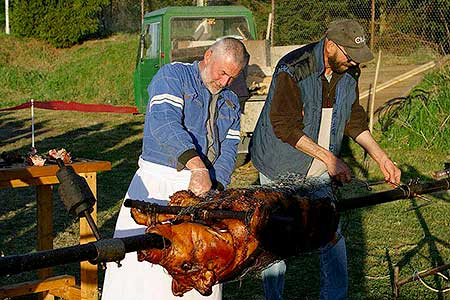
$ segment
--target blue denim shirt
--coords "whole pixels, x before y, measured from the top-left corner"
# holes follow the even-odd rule
[[[210,92],[202,82],[197,61],[192,64],[182,63],[172,63],[163,66],[155,76],[148,87],[149,99],[145,119],[142,158],[147,161],[175,168],[177,167],[179,156],[193,148],[203,159],[207,155],[207,123],[209,116],[208,108],[211,96]],[[215,123],[214,142],[213,146],[218,155],[210,171],[211,179],[219,182],[225,187],[229,184],[237,153],[237,148],[240,138],[240,109],[237,96],[230,90],[224,89],[220,93],[217,103],[217,118]]]

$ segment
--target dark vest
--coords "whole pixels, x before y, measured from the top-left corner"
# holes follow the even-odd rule
[[[266,101],[257,123],[250,146],[251,157],[255,167],[262,173],[273,180],[286,175],[293,174],[306,175],[311,165],[313,158],[288,144],[283,142],[275,136],[269,116],[277,75],[284,72],[290,75],[297,83],[300,90],[300,96],[303,103],[304,116],[303,121],[305,134],[317,143],[320,126],[322,110],[322,84],[321,75],[324,70],[323,50],[324,44],[324,39],[318,42],[306,45],[287,54],[277,64]],[[336,97],[333,107],[330,142],[330,151],[336,155],[339,153],[346,123],[350,117],[352,105],[357,98],[356,88],[359,75],[359,71],[352,74],[348,72],[343,75],[336,86]]]

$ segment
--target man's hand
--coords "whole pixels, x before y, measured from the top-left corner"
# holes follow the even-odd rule
[[[396,185],[400,184],[401,172],[401,171],[396,165],[393,161],[388,158],[386,158],[383,162],[379,163],[380,170],[381,170],[384,176],[386,182]]]
[[[212,188],[212,183],[210,177],[209,172],[205,165],[199,156],[195,156],[186,163],[186,167],[190,169],[191,173],[191,176],[188,188],[197,196],[203,196]]]
[[[328,174],[332,177],[338,181],[342,183],[346,183],[351,181],[351,172],[347,165],[338,158],[331,152],[315,143],[315,142],[305,135],[303,135],[299,140],[296,145],[296,149],[297,149],[323,162],[327,169]]]
[[[325,162],[329,176],[333,178],[342,183],[347,183],[351,181],[351,172],[348,166],[338,158],[335,156],[331,154],[331,159],[330,159]]]
[[[189,190],[190,190],[197,196],[204,196],[211,189],[212,185],[211,179],[210,178],[208,169],[204,168],[200,168],[196,169],[191,169],[191,176],[189,186]]]
[[[398,185],[400,182],[401,172],[399,168],[395,164],[380,147],[373,138],[369,131],[364,131],[355,138],[355,141],[362,146],[377,163],[384,176],[385,180],[393,185]]]

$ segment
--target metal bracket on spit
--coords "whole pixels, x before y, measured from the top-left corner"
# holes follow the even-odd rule
[[[435,171],[433,174],[433,178],[438,179],[440,179],[445,177],[450,178],[450,162],[446,163],[444,163],[444,168],[443,170]]]
[[[405,209],[405,212],[407,212],[418,209],[422,207],[428,206],[428,205],[432,204],[432,200],[427,198],[426,197],[419,194],[414,193],[410,190],[409,186],[413,184],[418,184],[420,180],[419,178],[415,178],[417,179],[410,180],[410,182],[406,185],[407,191],[403,188],[405,187],[401,187],[405,192],[408,198],[414,197],[419,198],[426,201],[423,203],[419,205],[413,206],[408,207],[410,208]]]
[[[380,185],[386,183],[386,181],[384,180],[374,181],[370,181],[372,182],[362,180],[353,176],[352,175],[352,180],[353,180],[359,183],[368,191],[372,191],[372,186]]]
[[[235,211],[220,209],[210,209],[192,206],[165,206],[138,200],[129,199],[125,199],[124,204],[125,207],[136,208],[150,215],[152,223],[156,225],[156,218],[158,214],[169,214],[177,216],[189,216],[192,221],[198,220],[219,219],[235,219],[243,221],[247,225],[249,224],[254,212],[253,209],[246,211]]]
[[[105,267],[105,262],[111,261],[115,261],[118,265],[118,267],[121,267],[120,261],[125,258],[126,249],[123,241],[119,239],[101,239],[96,242],[96,246],[97,248],[98,254],[96,258],[88,261],[92,264],[99,264]]]
[[[426,203],[423,203],[419,205],[413,206],[408,207],[410,208],[405,209],[405,212],[408,212],[432,204],[432,200],[422,195],[413,193],[409,187],[411,185],[418,184],[419,182],[419,178],[415,178],[417,179],[410,180],[406,185],[397,184],[393,184],[398,188],[400,188],[403,192],[405,196],[405,198],[409,198],[416,197],[426,201]],[[361,183],[367,190],[368,191],[372,191],[372,186],[378,185],[386,183],[384,180],[369,182],[358,179],[354,177],[351,178]]]

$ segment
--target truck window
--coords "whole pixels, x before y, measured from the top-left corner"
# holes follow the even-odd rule
[[[160,23],[158,22],[156,23],[152,23],[147,25],[145,32],[144,39],[144,51],[143,51],[145,58],[157,58],[159,57],[160,47]]]
[[[212,18],[192,17],[175,17],[170,20],[171,34],[171,61],[191,62],[202,58],[205,51],[211,45],[218,39],[225,36],[229,36],[244,40],[251,38],[249,26],[245,17],[216,17]]]

